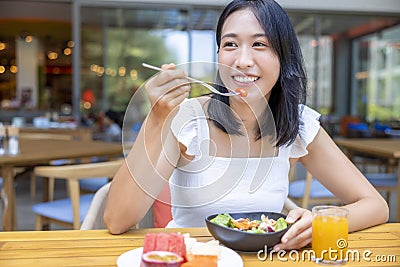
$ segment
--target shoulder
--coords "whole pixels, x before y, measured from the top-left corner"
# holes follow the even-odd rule
[[[296,139],[291,147],[291,151],[290,158],[298,158],[308,154],[307,146],[314,140],[318,133],[320,129],[320,124],[319,119],[321,114],[309,107],[305,105],[299,105],[299,112],[300,118],[299,133]]]

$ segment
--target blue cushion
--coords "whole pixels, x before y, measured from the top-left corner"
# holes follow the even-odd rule
[[[95,192],[108,182],[108,178],[104,177],[103,178],[99,178],[85,179],[79,181],[80,187],[82,189],[88,191]]]
[[[390,126],[388,125],[383,124],[379,123],[374,123],[374,129],[377,131],[385,131],[386,129],[390,129]]]
[[[71,160],[65,159],[59,159],[57,160],[53,160],[51,161],[51,165],[56,166],[65,165],[70,164]]]
[[[1,176],[0,178],[0,190],[2,187],[2,181],[3,183]]]
[[[334,197],[334,195],[327,189],[317,180],[313,179],[311,183],[310,192],[310,198],[323,198]],[[290,183],[289,186],[289,196],[295,198],[302,198],[304,195],[304,193],[306,185],[306,180],[304,179],[300,179],[302,180],[297,180]]]
[[[61,221],[69,223],[73,223],[73,213],[71,199],[66,197],[65,199],[61,199],[50,202],[39,203],[32,206],[33,213]],[[92,200],[95,194],[86,194],[80,196],[80,219],[82,223],[86,215]]]
[[[347,126],[348,129],[363,131],[368,131],[369,129],[369,128],[368,124],[364,123],[349,123]]]
[[[393,186],[393,187],[397,185],[398,181],[398,178],[396,173],[368,173],[370,174],[365,174],[365,176],[372,185],[377,186],[386,186],[390,187]]]

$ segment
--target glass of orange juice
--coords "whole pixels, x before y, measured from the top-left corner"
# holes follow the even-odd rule
[[[312,248],[315,254],[314,257],[315,262],[327,265],[340,265],[347,262],[348,229],[348,211],[346,208],[335,206],[316,206],[312,208]]]

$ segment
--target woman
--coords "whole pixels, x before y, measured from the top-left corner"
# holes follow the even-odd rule
[[[162,71],[146,83],[146,90],[153,106],[126,161],[114,178],[110,190],[104,219],[111,233],[121,233],[141,220],[167,181],[171,187],[172,209],[173,219],[168,226],[188,227],[203,226],[205,215],[216,213],[263,210],[280,212],[287,196],[289,167],[299,161],[323,184],[345,203],[349,211],[349,232],[385,222],[388,218],[388,207],[385,201],[334,143],[318,122],[319,114],[302,104],[305,98],[306,80],[300,48],[289,18],[279,5],[271,0],[248,1],[244,0],[234,0],[225,9],[220,17],[217,29],[218,58],[220,90],[239,88],[246,89],[248,97],[223,97],[215,94],[187,100],[190,88],[184,72],[172,64],[164,65]],[[311,212],[305,209],[297,208],[288,212],[287,221],[294,224],[273,250],[301,248],[311,242]],[[274,120],[276,128],[269,127]]]

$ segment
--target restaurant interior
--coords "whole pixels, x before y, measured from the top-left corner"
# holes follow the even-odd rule
[[[159,67],[166,62],[175,62],[185,67],[187,62],[216,61],[216,47],[214,36],[218,15],[227,1],[219,0],[215,1],[111,0],[12,0],[0,2],[0,121],[4,127],[13,125],[19,129],[21,154],[25,139],[51,138],[56,134],[58,139],[66,138],[119,144],[123,141],[132,143],[149,108],[142,84],[156,72],[142,67],[143,61]],[[280,0],[279,2],[288,13],[298,35],[305,61],[309,84],[306,104],[322,114],[321,123],[330,135],[336,139],[392,140],[397,151],[385,153],[354,150],[344,142],[340,144],[365,173],[389,174],[378,185],[390,205],[390,221],[399,221],[398,172],[400,131],[400,5],[390,0],[377,1],[367,0],[361,5],[356,1],[294,1]],[[5,192],[15,191],[15,213],[7,226],[15,230],[35,230],[35,215],[31,207],[42,202],[44,188],[52,193],[51,198],[68,198],[69,193],[66,189],[69,179],[54,179],[52,184],[31,177],[36,163],[34,157],[29,167],[17,162],[13,171],[13,185],[6,185]],[[302,182],[293,187],[292,197],[298,204],[307,208],[323,201],[333,202],[329,192],[325,198],[313,199],[311,191],[305,200],[306,191],[321,190],[321,186],[299,165],[292,178]],[[104,154],[100,151],[86,152],[85,156],[98,159],[125,153],[129,148],[129,143],[123,150],[104,148]],[[115,115],[112,119],[123,130],[116,138],[108,135],[105,124],[108,110]],[[188,68],[197,77],[207,77],[209,70],[202,64],[194,64]],[[157,215],[150,214],[141,227],[152,227]],[[203,87],[193,87],[191,98],[207,92]],[[0,161],[3,177],[8,164],[1,161],[7,155],[0,155]],[[93,187],[85,191],[81,189],[80,195],[96,192],[101,186]],[[53,225],[50,229],[64,229],[64,226]],[[77,160],[68,155],[67,164]],[[44,155],[42,161],[55,162]],[[98,183],[102,186],[109,181],[104,179]],[[128,106],[132,112],[126,116]],[[0,213],[4,216],[4,205]]]
[[[213,214],[204,218],[205,227],[187,228],[165,228],[172,217],[170,189],[166,185],[141,222],[121,233],[106,228],[103,217],[111,182],[134,143],[150,107],[143,85],[157,71],[143,67],[142,62],[158,66],[173,61],[191,77],[211,83],[215,77],[217,49],[214,35],[218,17],[228,0],[0,0],[0,266],[180,266],[235,267],[284,266],[315,267],[317,263],[363,267],[378,266],[400,266],[400,8],[399,0],[310,0],[304,1],[276,0],[287,12],[297,34],[304,58],[308,81],[306,104],[321,114],[320,123],[336,144],[364,175],[383,197],[389,208],[388,222],[372,224],[380,219],[377,211],[369,221],[361,220],[342,206],[344,204],[299,163],[289,169],[288,197],[280,214],[267,211],[233,214]],[[289,211],[299,207],[312,227],[299,234],[292,234],[300,224],[291,224]],[[210,93],[203,85],[192,84],[189,98]],[[249,216],[257,220],[257,228],[233,229],[249,222]],[[385,202],[376,194],[374,199],[384,215]],[[358,225],[368,225],[351,232],[349,220]],[[224,225],[215,222],[221,215]],[[289,245],[292,241],[298,245],[292,249]],[[323,252],[329,251],[329,259]]]

